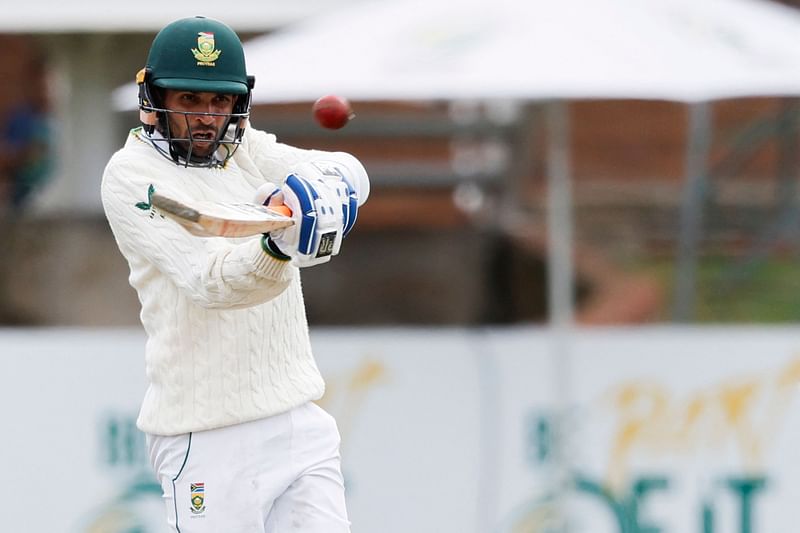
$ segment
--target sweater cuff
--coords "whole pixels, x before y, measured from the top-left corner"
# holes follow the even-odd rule
[[[255,270],[262,276],[271,279],[282,281],[290,279],[292,271],[291,262],[289,256],[284,256],[285,259],[278,257],[275,253],[268,250],[266,246],[266,238],[252,241],[257,244],[257,249],[255,250],[254,265]]]

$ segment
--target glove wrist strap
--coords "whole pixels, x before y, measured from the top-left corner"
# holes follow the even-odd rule
[[[282,252],[268,234],[263,234],[261,240],[261,246],[265,253],[276,259],[280,261],[288,261],[292,258]]]

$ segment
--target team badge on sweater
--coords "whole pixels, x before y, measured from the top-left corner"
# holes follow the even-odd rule
[[[135,207],[144,211],[152,211],[152,196],[155,191],[155,188],[151,183],[148,188],[147,195],[147,201],[139,202],[135,204]]]

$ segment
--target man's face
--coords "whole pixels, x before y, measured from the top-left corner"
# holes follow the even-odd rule
[[[225,116],[203,115],[187,115],[172,113],[167,113],[172,138],[192,138],[192,155],[202,157],[209,156],[213,150],[229,117]],[[165,108],[172,111],[198,113],[209,113],[228,114],[232,113],[236,99],[235,95],[222,94],[176,90],[165,90]],[[189,142],[182,142],[183,148],[189,151]]]

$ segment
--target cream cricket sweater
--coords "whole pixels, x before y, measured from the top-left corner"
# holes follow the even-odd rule
[[[130,268],[130,284],[136,289],[141,305],[141,321],[148,337],[145,353],[146,373],[149,383],[137,422],[143,432],[160,435],[172,435],[221,427],[274,415],[323,396],[324,384],[312,355],[298,269],[286,262],[277,260],[263,251],[259,238],[232,239],[195,237],[149,208],[149,187],[178,199],[252,201],[256,189],[266,181],[279,185],[295,163],[320,157],[322,152],[304,150],[277,143],[274,136],[248,128],[242,144],[223,169],[186,168],[166,159],[153,148],[140,129],[132,130],[124,147],[111,157],[102,179],[102,202],[115,239]]]

